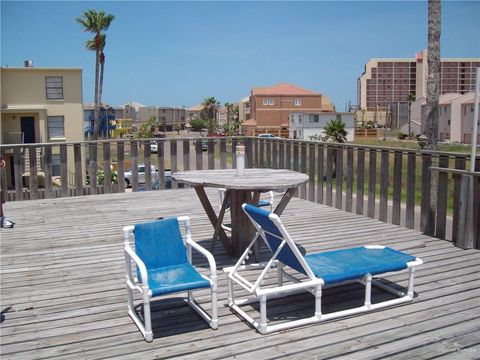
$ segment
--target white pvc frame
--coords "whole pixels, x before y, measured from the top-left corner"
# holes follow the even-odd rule
[[[260,236],[268,246],[265,235],[267,232],[253,220],[251,216],[247,213],[257,231],[248,247],[235,265],[224,269],[228,279],[228,306],[235,312],[243,318],[262,334],[265,334],[290,328],[314,323],[374,310],[407,302],[412,301],[414,297],[414,277],[415,267],[423,264],[422,260],[418,258],[406,264],[409,271],[409,280],[407,293],[399,291],[377,280],[373,280],[372,275],[368,274],[362,278],[354,280],[360,282],[365,285],[365,298],[363,306],[322,315],[321,308],[322,289],[325,284],[324,280],[316,277],[306,262],[276,214],[270,213],[269,218],[278,228],[282,236],[268,233],[283,241],[268,262],[245,265],[246,261],[251,253],[252,248]],[[307,291],[315,295],[315,313],[312,317],[295,320],[273,325],[267,325],[267,300],[297,293]],[[289,246],[298,261],[306,273],[307,279],[300,280],[284,271],[284,264],[276,259],[281,250],[285,246]],[[372,285],[400,297],[375,304],[371,304],[371,291]],[[260,301],[260,321],[256,320],[246,313],[240,306]],[[261,287],[268,274],[273,268],[277,268],[277,282],[276,287]],[[240,274],[241,271],[254,269],[261,270],[260,274],[253,284]],[[234,284],[238,285],[249,293],[248,297],[241,299],[236,299],[234,293]],[[366,246],[366,248],[384,248],[384,246]],[[338,286],[352,281],[335,284],[329,286]],[[284,284],[284,279],[290,280],[289,284]]]
[[[149,289],[147,270],[145,265],[135,252],[130,245],[130,239],[133,235],[134,225],[123,227],[124,251],[126,266],[126,280],[128,300],[128,313],[139,329],[147,342],[153,341],[153,335],[151,323],[151,317],[150,304],[153,292]],[[188,296],[184,299],[188,305],[204,319],[212,329],[218,329],[217,292],[217,280],[215,259],[210,252],[192,240],[191,233],[190,221],[188,216],[177,217],[178,224],[183,223],[185,227],[185,238],[183,239],[186,246],[188,260],[192,265],[192,249],[194,249],[207,258],[210,270],[210,276],[200,275],[205,279],[209,281],[211,290],[212,315],[210,316],[195,300],[193,296],[193,290],[188,290]],[[144,323],[140,318],[134,309],[133,290],[139,291],[142,297],[144,316]],[[140,271],[142,281],[140,283],[137,278],[132,275],[132,260]]]

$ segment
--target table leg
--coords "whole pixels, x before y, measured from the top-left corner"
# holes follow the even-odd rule
[[[231,209],[232,231],[231,237],[233,248],[234,256],[240,256],[248,246],[252,239],[255,233],[255,229],[251,223],[248,217],[242,209],[242,203],[251,203],[251,192],[247,190],[231,190]]]
[[[295,188],[290,188],[286,191],[281,200],[273,212],[279,216],[281,215],[292,197],[294,196],[297,191],[297,187],[293,187]]]
[[[226,190],[222,204],[222,205],[215,228],[215,230],[214,234],[212,238],[211,247],[211,251],[213,254],[214,250],[215,242],[216,242],[220,229],[224,230],[222,226],[223,221],[225,213],[226,210],[229,205],[230,201],[230,190]]]
[[[218,218],[204,190],[203,186],[199,185],[200,186],[193,186],[201,203],[212,225],[216,229],[219,222]],[[227,236],[220,223],[220,227],[218,231],[218,235],[228,255],[233,256],[233,248],[229,241]]]

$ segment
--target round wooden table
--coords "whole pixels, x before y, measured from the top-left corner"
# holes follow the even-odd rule
[[[172,176],[176,181],[190,185],[194,188],[205,211],[215,230],[214,239],[218,236],[228,254],[237,257],[246,249],[251,240],[254,233],[253,226],[241,207],[243,203],[258,204],[260,193],[272,190],[285,192],[281,200],[274,211],[277,215],[281,214],[300,185],[308,180],[308,176],[302,173],[281,169],[256,168],[254,169],[245,169],[243,175],[238,176],[236,169],[206,170],[196,170],[172,173]],[[222,207],[218,216],[214,210],[205,192],[204,187],[224,188],[226,191]],[[227,206],[230,206],[231,216],[231,241],[228,237],[222,227],[223,217]]]

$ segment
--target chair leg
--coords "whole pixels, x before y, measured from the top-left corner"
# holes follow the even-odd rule
[[[266,305],[267,301],[267,297],[266,295],[262,295],[260,298],[260,331],[261,333],[265,333],[267,329],[267,310]]]
[[[218,315],[217,294],[217,281],[216,276],[212,276],[212,281],[213,283],[211,289],[211,301],[212,305],[211,328],[214,329],[218,329]]]
[[[320,285],[316,285],[315,288],[315,316],[320,320],[322,315],[321,308],[322,289],[322,286]]]
[[[367,274],[365,277],[365,304],[364,304],[367,309],[369,309],[371,305],[371,292],[372,280],[372,276],[371,274]]]
[[[413,292],[414,284],[414,277],[415,267],[411,267],[410,269],[409,267],[409,278],[408,287],[408,291],[407,295],[412,299],[414,298],[414,290]]]
[[[146,341],[149,342],[153,341],[153,335],[151,322],[151,318],[150,299],[148,294],[149,290],[148,287],[142,287],[143,306],[144,314],[145,332],[144,336]]]

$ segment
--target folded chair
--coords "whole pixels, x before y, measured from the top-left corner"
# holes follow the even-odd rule
[[[335,318],[373,310],[413,300],[414,273],[415,267],[423,264],[422,260],[402,252],[383,246],[368,246],[311,254],[303,256],[291,238],[277,215],[244,203],[243,208],[255,227],[257,232],[249,246],[242,255],[235,266],[224,269],[228,277],[228,305],[262,334],[302,325],[328,320]],[[267,325],[267,300],[299,292],[308,291],[315,296],[315,311],[313,316],[273,325]],[[322,315],[321,302],[323,287],[344,284],[351,281],[357,281],[365,285],[365,298],[363,306]],[[372,278],[375,275],[404,270],[409,269],[409,281],[407,293],[400,291]],[[268,261],[260,264],[246,264],[253,245],[261,237],[271,250],[272,256]],[[372,284],[399,297],[399,298],[371,304],[371,290]],[[255,320],[240,307],[253,302],[260,302],[260,321]],[[264,287],[263,284],[272,268],[277,268],[276,284]],[[250,295],[246,299],[237,299],[234,295],[234,284],[238,285]],[[253,283],[240,273],[249,270],[257,270],[258,277]],[[286,273],[287,268],[294,269]]]
[[[209,325],[213,329],[218,329],[217,304],[217,290],[216,267],[215,261],[211,253],[193,241],[191,237],[190,223],[188,215],[175,218],[170,218],[129,226],[123,227],[124,241],[124,252],[126,264],[126,280],[128,299],[128,313],[132,318],[147,342],[151,342],[153,338],[150,307],[151,298],[178,292],[187,291],[188,295],[185,300]],[[211,288],[211,316],[196,302],[193,296],[193,289]],[[201,275],[192,265],[192,248],[207,258],[210,270],[210,276]],[[134,309],[133,290],[139,291],[142,297],[144,321],[143,322]],[[185,238],[182,238],[180,230],[180,222],[185,226]],[[137,278],[132,275],[132,263],[137,267]],[[133,233],[135,252],[130,245],[130,239]]]

